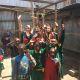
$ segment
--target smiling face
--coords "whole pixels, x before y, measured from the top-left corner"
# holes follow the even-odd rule
[[[20,40],[17,36],[15,39],[16,44],[17,43],[21,42],[20,41]]]
[[[47,26],[47,32],[50,32],[51,31],[51,27],[49,26]]]
[[[34,47],[35,51],[39,52],[40,50],[40,45],[39,44],[35,44]]]
[[[51,48],[50,51],[50,55],[53,56],[54,56],[56,51],[55,48]]]
[[[24,52],[24,45],[23,44],[19,44],[18,49],[19,54],[23,54]]]
[[[30,25],[26,25],[26,31],[29,31],[27,32],[31,31]]]
[[[35,30],[35,31],[37,34],[41,34],[41,32],[40,28],[37,27]]]

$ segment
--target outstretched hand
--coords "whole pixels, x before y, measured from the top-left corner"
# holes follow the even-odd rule
[[[18,17],[18,19],[19,21],[22,17],[20,14]]]
[[[58,23],[56,22],[55,21],[55,26],[58,27]]]

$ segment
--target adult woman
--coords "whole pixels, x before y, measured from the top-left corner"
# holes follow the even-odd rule
[[[21,39],[21,43],[27,44],[29,42],[32,37],[31,29],[30,25],[26,25],[25,30],[24,32],[22,26],[22,20],[21,22],[22,16],[20,15],[19,14],[18,19],[19,31],[19,36]]]
[[[26,31],[22,32],[21,35],[21,42],[25,44],[27,44],[30,40],[32,37],[31,29],[30,25],[26,25]]]

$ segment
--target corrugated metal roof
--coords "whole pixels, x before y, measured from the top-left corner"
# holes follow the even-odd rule
[[[80,0],[32,0],[33,4],[33,6],[35,9],[37,4],[39,7],[39,8],[46,9],[50,9],[55,10],[55,6],[54,6],[56,2],[57,6],[57,9],[60,9],[66,7],[64,6],[68,6],[75,2],[76,3],[80,3]],[[12,9],[16,9],[16,10],[21,8],[22,9],[23,7],[23,12],[25,10],[26,11],[32,8],[31,5],[31,0],[0,0],[0,5],[2,6],[6,5],[4,6],[9,6],[13,7],[11,6],[16,7]]]
[[[31,7],[31,5],[29,1],[25,1],[17,0],[0,0],[0,5],[6,5],[11,6],[24,7]]]

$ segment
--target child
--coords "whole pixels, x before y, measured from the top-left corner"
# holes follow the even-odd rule
[[[20,44],[20,40],[17,36],[12,44],[9,44],[9,47],[11,51],[11,61],[12,73],[12,80],[14,80],[14,74],[15,76],[14,72],[15,73],[14,69],[15,63],[15,58],[18,54],[18,45]]]
[[[59,64],[58,60],[54,58],[54,53],[55,55],[56,49],[55,48],[51,48],[45,63],[45,66],[44,71],[45,69],[44,74],[44,80],[59,80],[59,72],[58,74],[59,68]]]
[[[28,80],[29,77],[30,67],[32,63],[32,66],[34,65],[35,66],[36,64],[35,64],[35,61],[33,61],[33,58],[29,54],[24,52],[24,45],[23,44],[19,44],[19,48],[18,48],[19,50],[18,51],[19,51],[19,55],[18,56],[16,56],[16,58],[15,58],[15,80]],[[33,62],[32,61],[33,61]],[[33,64],[34,63],[34,64]]]

